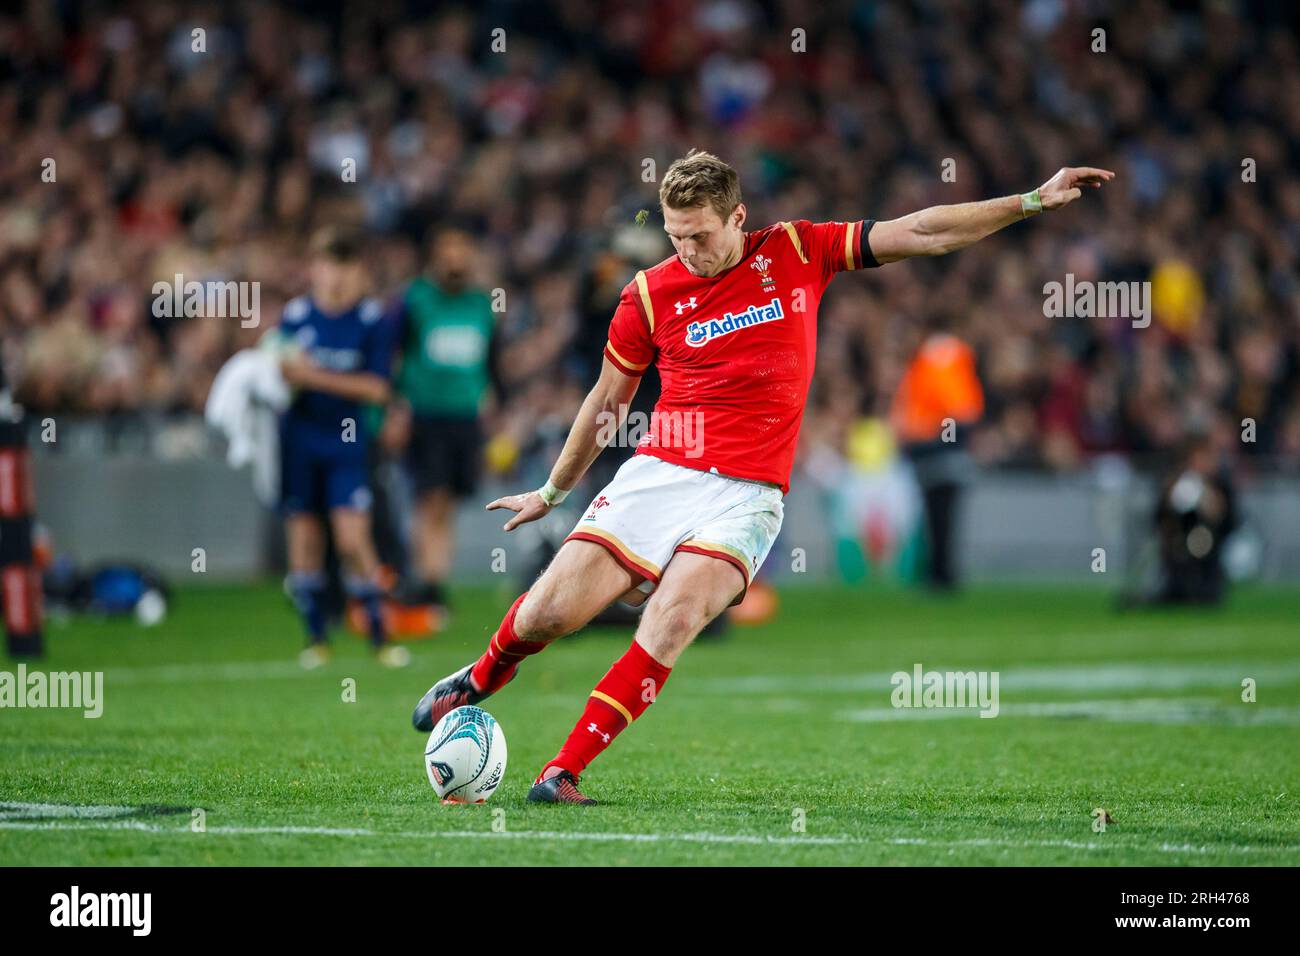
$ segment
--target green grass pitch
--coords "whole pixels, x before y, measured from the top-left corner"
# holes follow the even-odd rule
[[[787,587],[776,619],[689,649],[654,707],[587,771],[583,787],[602,804],[591,808],[528,805],[524,799],[531,778],[563,741],[591,688],[632,638],[628,631],[590,629],[528,661],[520,678],[486,705],[506,730],[510,759],[504,783],[486,806],[441,807],[426,780],[409,710],[429,683],[479,654],[514,592],[460,589],[455,623],[434,641],[414,643],[415,664],[403,673],[382,670],[354,637],[335,634],[335,661],[322,672],[298,670],[299,626],[277,586],[183,589],[168,620],[150,631],[124,621],[81,620],[49,626],[47,670],[104,670],[104,714],[95,720],[70,710],[0,709],[0,864],[367,865],[587,864],[1184,865],[1300,864],[1300,592],[1243,590],[1223,610],[1114,614],[1099,590],[988,588],[940,600],[909,592]],[[1000,714],[985,720],[972,711],[898,710],[890,706],[890,675],[919,663],[929,670],[988,670],[1000,675]],[[1093,809],[1105,808],[1114,822],[1095,832]],[[1245,678],[1256,681],[1256,702],[1241,700]],[[347,678],[355,680],[356,702],[342,700]],[[193,808],[203,808],[203,831],[195,832]]]

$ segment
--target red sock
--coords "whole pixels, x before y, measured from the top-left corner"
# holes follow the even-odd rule
[[[515,672],[520,662],[527,656],[538,653],[547,646],[547,642],[531,642],[522,640],[515,634],[514,625],[516,613],[528,592],[526,591],[517,598],[506,614],[500,626],[490,642],[487,650],[476,663],[471,673],[472,682],[482,691],[490,693],[498,690],[508,682]]]
[[[578,775],[607,747],[618,734],[647,709],[661,690],[671,671],[652,657],[647,651],[634,641],[628,651],[614,664],[592,692],[581,718],[555,758],[547,764],[537,778],[537,782],[541,781],[550,767],[555,766]]]

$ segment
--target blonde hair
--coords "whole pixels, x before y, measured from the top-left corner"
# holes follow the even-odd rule
[[[707,151],[691,149],[686,156],[674,161],[665,174],[659,190],[660,206],[681,209],[709,205],[724,222],[742,200],[738,175],[727,163]]]

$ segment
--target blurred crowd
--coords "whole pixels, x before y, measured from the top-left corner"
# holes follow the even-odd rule
[[[844,448],[855,422],[886,414],[903,368],[925,328],[948,328],[975,348],[987,405],[970,447],[983,463],[1070,470],[1105,452],[1157,457],[1207,433],[1241,461],[1300,471],[1300,31],[1292,5],[1034,0],[981,3],[781,2],[483,2],[467,8],[392,0],[336,3],[32,3],[0,15],[0,352],[16,398],[35,412],[167,416],[200,409],[217,368],[235,350],[253,343],[305,283],[306,237],[318,223],[363,219],[371,231],[376,291],[391,297],[427,265],[426,234],[439,223],[461,224],[479,239],[480,285],[503,290],[501,386],[487,429],[524,443],[544,419],[565,420],[594,378],[614,302],[632,271],[672,254],[656,206],[657,176],[693,145],[716,152],[739,170],[753,228],[780,219],[889,219],[923,207],[1028,191],[1065,165],[1098,165],[1118,172],[1114,185],[957,254],[837,278],[823,303],[817,373],[803,447]],[[261,327],[219,318],[158,318],[151,307],[155,282],[189,279],[259,281]],[[1147,329],[1121,318],[1047,318],[1043,286],[1073,280],[1151,282],[1153,317]]]

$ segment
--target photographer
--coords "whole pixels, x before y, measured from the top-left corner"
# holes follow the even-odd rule
[[[1154,520],[1158,541],[1162,575],[1161,585],[1150,603],[1180,603],[1217,604],[1223,597],[1225,585],[1221,556],[1225,540],[1239,524],[1235,490],[1228,469],[1220,464],[1211,438],[1201,437],[1191,442],[1178,467],[1163,481]]]

